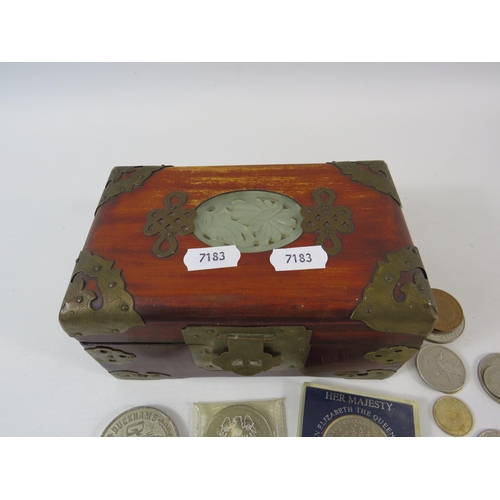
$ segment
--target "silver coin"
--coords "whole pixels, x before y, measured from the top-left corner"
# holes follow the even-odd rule
[[[483,378],[484,383],[488,389],[490,393],[499,398],[500,398],[500,366],[495,365],[489,367],[484,371]]]
[[[492,393],[487,385],[484,380],[484,375],[487,369],[491,367],[500,367],[500,353],[494,353],[483,358],[480,362],[478,366],[478,377],[482,387],[489,396],[494,400],[500,404],[500,397],[498,397],[493,393]]]
[[[461,389],[465,383],[466,371],[461,359],[451,350],[440,345],[428,346],[421,349],[417,356],[416,361],[417,369],[423,381],[433,388],[437,390],[448,394],[455,393]]]
[[[155,408],[144,406],[133,408],[118,415],[105,429],[101,437],[178,437],[178,433],[174,424],[170,418],[164,413]]]
[[[206,437],[272,437],[273,435],[270,425],[263,415],[252,407],[245,405],[232,405],[221,410],[211,419],[206,428],[204,435]]]
[[[465,318],[460,325],[456,328],[448,332],[442,332],[434,330],[426,337],[426,341],[427,340],[434,343],[443,344],[449,343],[455,340],[463,333],[465,326]]]
[[[335,419],[327,428],[323,434],[323,437],[388,437],[379,425],[365,417],[353,415],[347,415]]]
[[[478,433],[478,437],[500,437],[500,430],[493,429],[490,429],[483,431],[479,434]]]

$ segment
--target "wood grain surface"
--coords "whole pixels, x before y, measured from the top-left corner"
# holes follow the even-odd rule
[[[310,365],[340,363],[337,368],[373,369],[375,364],[364,359],[362,354],[377,347],[404,345],[418,348],[424,339],[415,335],[375,332],[363,323],[349,319],[380,261],[386,261],[388,253],[395,253],[413,244],[400,207],[391,197],[363,184],[353,181],[332,164],[314,164],[201,167],[168,167],[155,172],[143,185],[110,199],[99,207],[83,249],[115,262],[113,267],[121,269],[127,291],[133,296],[136,309],[146,324],[114,336],[85,336],[83,343],[183,343],[182,328],[192,325],[260,326],[277,325],[303,325],[313,331],[312,344],[330,346],[323,357],[316,347],[310,355]],[[176,190],[187,194],[186,208],[193,210],[209,198],[228,192],[243,190],[261,190],[284,194],[303,206],[317,206],[312,196],[313,190],[324,187],[333,190],[337,196],[333,206],[347,206],[351,211],[354,230],[347,234],[338,233],[343,249],[336,255],[330,256],[325,269],[276,272],[269,260],[271,251],[256,253],[242,253],[238,267],[189,272],[182,260],[187,250],[206,246],[193,235],[177,235],[178,249],[172,256],[165,258],[156,257],[151,249],[157,237],[145,235],[146,213],[163,207],[164,196]],[[314,245],[318,233],[304,233],[288,247]]]

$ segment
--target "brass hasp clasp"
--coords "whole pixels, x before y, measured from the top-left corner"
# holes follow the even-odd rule
[[[267,370],[278,370],[299,369],[303,367],[307,359],[310,348],[310,340],[312,332],[301,326],[257,327],[230,327],[190,326],[183,330],[184,339],[190,350],[196,365],[200,368],[213,371],[221,370],[228,371],[245,376],[254,375]]]

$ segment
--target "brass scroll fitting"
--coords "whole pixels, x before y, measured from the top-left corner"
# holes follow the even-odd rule
[[[230,327],[190,326],[183,330],[184,339],[190,350],[196,365],[200,368],[212,371],[224,370],[245,376],[254,375],[264,371],[273,370],[299,369],[303,367],[307,359],[310,348],[310,340],[312,332],[301,326],[259,327]]]
[[[132,371],[121,370],[108,372],[115,377],[121,379],[128,380],[126,379],[133,380],[153,380],[166,379],[171,376],[168,374],[157,373],[155,372],[140,373]]]
[[[122,364],[132,362],[136,358],[135,354],[112,348],[108,346],[102,346],[101,345],[94,347],[85,349],[86,352],[91,355],[94,359],[100,363],[105,363]]]
[[[374,370],[369,370],[364,372],[356,371],[348,371],[338,372],[333,375],[335,377],[350,379],[378,380],[386,379],[393,375],[397,371],[388,369],[378,369]]]
[[[144,321],[134,308],[134,300],[132,295],[126,290],[126,286],[121,274],[122,270],[114,267],[114,261],[107,260],[84,249],[77,260],[59,315],[60,324],[70,337],[80,337],[90,335],[113,334],[122,333],[133,327],[144,326]],[[96,281],[99,297],[89,285],[91,281]]]
[[[372,351],[365,354],[364,357],[370,361],[382,364],[401,364],[405,363],[413,357],[418,351],[418,349],[405,346],[394,346],[379,349],[376,351]]]
[[[337,233],[350,233],[354,230],[354,226],[351,220],[352,213],[350,209],[344,206],[333,206],[337,196],[331,189],[324,187],[313,190],[312,197],[318,206],[306,206],[301,209],[301,214],[303,219],[301,225],[303,231],[309,233],[318,232],[319,235],[316,241],[316,245],[321,245],[327,254],[331,256],[338,254],[342,248],[342,242]]]
[[[377,160],[373,161],[360,161],[352,162],[348,161],[340,162],[328,162],[335,166],[345,175],[350,176],[352,180],[358,182],[375,189],[380,192],[391,196],[401,207],[401,202],[387,165],[384,161]]]
[[[371,329],[382,332],[396,332],[427,336],[432,330],[437,321],[437,307],[417,248],[413,246],[387,256],[387,261],[379,261],[370,283],[364,289],[362,299],[352,314],[350,319],[364,321]]]
[[[187,194],[177,190],[166,195],[164,199],[164,208],[151,210],[146,216],[147,221],[143,229],[144,234],[148,236],[159,236],[153,246],[153,252],[157,257],[162,258],[169,257],[175,253],[178,247],[176,235],[187,235],[192,233],[195,229],[194,222],[196,215],[195,211],[183,207],[188,198]]]
[[[126,192],[130,192],[135,188],[140,186],[157,171],[167,167],[164,165],[160,166],[125,167],[115,167],[111,172],[100,200],[97,209],[111,198],[118,196]]]

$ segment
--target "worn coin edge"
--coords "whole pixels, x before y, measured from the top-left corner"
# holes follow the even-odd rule
[[[107,427],[104,430],[101,435],[101,437],[112,437],[105,435],[112,425],[122,417],[132,411],[143,410],[141,411],[148,410],[153,410],[157,412],[165,418],[172,428],[173,434],[172,436],[154,436],[157,437],[179,437],[178,431],[174,423],[170,417],[164,412],[155,407],[147,406],[140,406],[136,407],[133,407],[129,409],[124,411],[111,420]],[[114,437],[120,437],[119,435]]]
[[[478,377],[481,385],[483,389],[492,399],[498,403],[500,403],[500,399],[490,392],[488,388],[484,382],[484,372],[488,367],[493,366],[500,364],[500,353],[492,353],[482,358],[478,365]],[[487,366],[485,366],[488,362],[490,358],[496,357],[497,355],[499,358],[496,363],[491,364]]]
[[[450,343],[454,341],[461,336],[465,329],[465,317],[462,322],[458,327],[453,330],[449,332],[445,332],[434,330],[430,333],[428,335],[425,340],[437,344],[446,344]],[[439,337],[444,337],[447,339],[445,340]]]
[[[486,429],[478,434],[477,437],[500,437],[500,430],[496,429]],[[495,434],[493,435],[488,435],[489,432],[493,432]]]
[[[492,372],[493,370],[500,371],[500,366],[493,365],[486,368],[483,373],[483,380],[490,393],[494,395],[495,397],[500,398],[500,394],[495,391],[491,388],[493,384],[488,383],[486,378],[487,374],[488,371]]]

